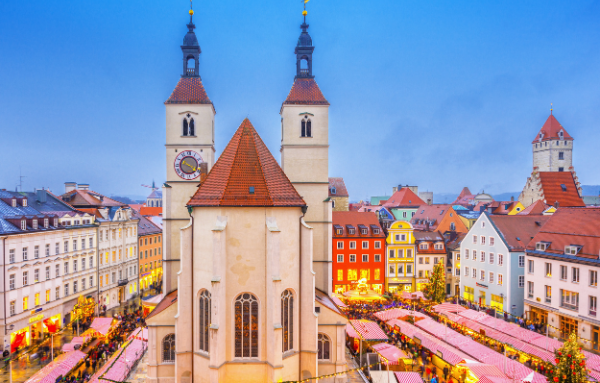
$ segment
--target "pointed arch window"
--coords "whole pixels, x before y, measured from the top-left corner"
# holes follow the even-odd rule
[[[310,119],[305,115],[301,122],[301,137],[312,137],[312,123]]]
[[[163,363],[175,363],[175,334],[169,334],[163,338],[162,345],[162,359]]]
[[[188,136],[189,134],[188,135],[189,130],[188,125],[188,120],[184,118],[183,123],[183,136]]]
[[[320,333],[318,335],[318,360],[328,360],[330,359],[330,355],[331,343],[330,339],[327,335]]]
[[[182,135],[185,136],[195,136],[195,124],[194,120],[189,113],[183,118],[183,124]]]
[[[258,358],[258,328],[259,322],[258,301],[256,297],[249,293],[243,293],[235,300],[235,358]]]
[[[195,127],[194,120],[195,119],[191,118],[189,124],[189,136],[195,136]]]
[[[199,303],[200,333],[199,347],[201,351],[209,352],[209,330],[211,314],[211,294],[207,290],[203,290],[200,295]]]
[[[293,321],[294,313],[294,300],[293,295],[290,289],[286,289],[282,294],[281,299],[281,321],[283,330],[282,339],[283,344],[282,347],[282,351],[285,352],[293,349],[293,335],[294,319]]]

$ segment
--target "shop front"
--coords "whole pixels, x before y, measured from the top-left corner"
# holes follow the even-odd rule
[[[82,294],[78,298],[77,303],[71,312],[70,320],[74,322],[77,321],[84,322],[95,315],[96,307],[96,303],[93,297],[91,296],[84,297]]]
[[[545,310],[531,305],[529,306],[530,310],[527,314],[527,319],[535,323],[539,323],[546,324],[548,323],[548,311]]]
[[[464,287],[464,292],[463,297],[466,301],[473,302],[474,302],[474,288],[467,286]]]
[[[29,331],[29,327],[26,327],[13,332],[10,335],[10,352],[13,353],[17,352],[25,348],[31,344],[31,339]]]
[[[400,293],[404,291],[409,292],[413,292],[413,282],[412,278],[388,278],[388,290],[392,293]]]
[[[61,313],[52,313],[59,310],[56,308],[43,313],[40,309],[31,311],[28,317],[11,324],[12,328],[16,328],[16,330],[11,332],[5,341],[10,343],[10,352],[12,353],[20,351],[29,346],[40,342],[49,334],[55,333],[60,329],[61,321]],[[8,349],[8,345],[5,344],[5,348]]]
[[[503,296],[495,295],[496,294],[491,294],[491,307],[495,309],[497,313],[502,314],[503,312]]]
[[[429,282],[429,280],[427,279],[417,279],[416,282],[416,291],[423,291]]]

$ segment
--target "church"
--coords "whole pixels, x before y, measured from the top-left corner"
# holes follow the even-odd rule
[[[330,298],[332,292],[331,269],[332,207],[328,187],[328,118],[329,104],[314,79],[312,58],[314,49],[306,20],[306,10],[296,48],[296,74],[292,87],[280,108],[281,127],[269,131],[281,133],[281,165],[276,161],[249,120],[243,120],[219,158],[215,159],[215,108],[201,80],[199,66],[200,49],[190,9],[190,21],[181,47],[183,55],[183,74],[166,103],[166,142],[167,180],[163,187],[163,283],[164,297],[147,319],[149,333],[148,382],[262,382],[294,381],[338,373],[335,377],[319,379],[323,382],[346,382],[345,333],[347,320]]]

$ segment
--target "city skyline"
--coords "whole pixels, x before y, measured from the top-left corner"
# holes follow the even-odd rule
[[[600,184],[600,178],[592,165],[600,159],[595,147],[599,76],[595,69],[598,59],[594,17],[600,13],[599,6],[591,2],[568,4],[538,2],[508,6],[470,5],[464,2],[452,6],[412,5],[384,2],[375,7],[353,0],[342,7],[314,0],[308,4],[310,31],[315,47],[314,74],[326,98],[331,102],[330,175],[344,177],[352,200],[390,193],[392,185],[411,184],[440,193],[459,193],[463,186],[492,193],[520,191],[531,170],[531,141],[549,114],[552,101],[556,118],[575,139],[574,165],[582,184]],[[0,160],[13,166],[3,168],[0,177],[3,186],[13,191],[21,172],[25,177],[23,190],[46,187],[60,195],[65,180],[91,184],[91,188],[105,194],[145,194],[141,184],[164,181],[164,105],[181,73],[179,46],[186,30],[188,1],[181,0],[173,4],[118,3],[110,1],[102,4],[48,4],[41,2],[6,5],[1,17],[6,55],[16,59],[4,62],[2,73],[5,133]],[[196,31],[201,45],[200,74],[216,109],[216,147],[218,156],[244,118],[248,116],[275,157],[279,159],[280,132],[278,111],[289,90],[295,71],[293,49],[300,31],[301,4],[270,1],[263,4],[228,2],[194,4]],[[77,147],[84,148],[90,157],[72,154]]]

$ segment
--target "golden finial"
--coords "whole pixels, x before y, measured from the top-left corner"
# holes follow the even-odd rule
[[[189,12],[190,16],[193,16],[194,12],[192,8],[192,0],[190,0],[190,8]]]
[[[305,18],[307,14],[306,7],[306,3],[307,3],[311,0],[302,0],[304,4],[304,9],[302,13],[302,14]]]
[[[553,105],[551,102],[551,115],[553,111]]]

